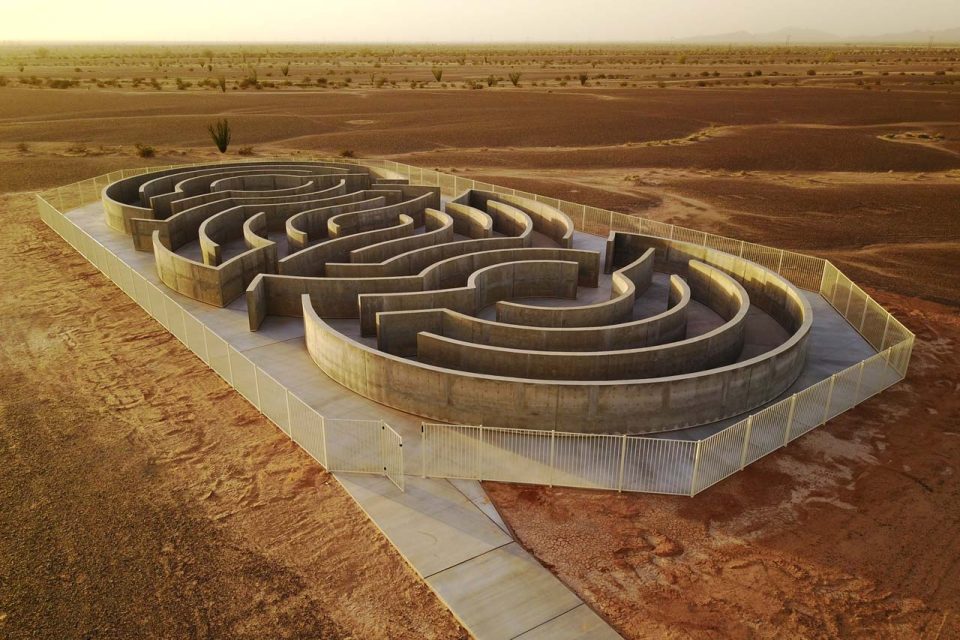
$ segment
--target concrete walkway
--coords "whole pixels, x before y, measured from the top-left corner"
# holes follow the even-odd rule
[[[385,477],[343,473],[334,475],[419,575],[434,590],[471,634],[480,639],[603,639],[621,637],[569,589],[515,542],[478,481],[420,478],[420,418],[374,403],[345,389],[326,377],[310,359],[303,344],[302,319],[269,317],[259,332],[249,332],[244,299],[220,310],[182,296],[160,284],[151,253],[134,251],[131,238],[106,227],[99,202],[71,212],[69,217],[114,254],[145,277],[283,385],[328,418],[383,419],[403,436],[407,475],[404,493]]]

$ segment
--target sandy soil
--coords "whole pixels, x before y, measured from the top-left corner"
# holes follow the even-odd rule
[[[0,195],[0,270],[5,276],[0,301],[0,483],[0,636],[7,638],[464,638],[460,625],[375,528],[339,484],[135,304],[39,221],[30,195]]]
[[[521,542],[629,638],[960,638],[960,431],[957,418],[960,410],[960,322],[956,309],[892,294],[877,298],[919,334],[909,379],[695,498],[634,495],[485,483],[489,494]]]
[[[836,78],[804,78],[799,86],[683,87],[542,89],[531,87],[476,91],[412,90],[232,93],[0,88],[0,193],[56,185],[122,167],[214,156],[203,127],[220,114],[235,125],[234,148],[252,144],[258,154],[295,151],[376,155],[827,257],[837,262],[919,335],[909,380],[693,500],[491,484],[490,494],[524,544],[629,638],[811,637],[960,638],[959,355],[959,282],[960,90],[905,69],[902,51],[867,73],[890,69],[884,91],[830,87]],[[332,482],[225,386],[63,244],[46,250],[30,240],[0,265],[16,279],[0,293],[18,312],[3,314],[3,424],[3,499],[13,517],[0,520],[0,614],[4,634],[28,617],[50,626],[48,635],[122,637],[139,624],[179,635],[261,635],[278,618],[289,635],[375,635],[460,634],[459,629]],[[44,231],[23,196],[5,197],[3,243]],[[135,141],[157,145],[158,157],[147,161],[132,154]],[[73,286],[95,287],[95,305],[84,307]],[[666,65],[656,73],[694,73],[700,68]],[[154,371],[161,354],[178,362]],[[182,410],[163,402],[162,393],[172,393]],[[783,70],[802,73],[805,60]],[[743,72],[717,62],[724,74]]]

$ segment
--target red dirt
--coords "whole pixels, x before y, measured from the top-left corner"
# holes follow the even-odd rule
[[[7,638],[118,638],[169,637],[222,638],[329,638],[466,637],[462,628],[373,525],[338,483],[140,308],[40,222],[30,195],[0,195],[0,268],[4,274],[0,385],[0,497],[5,515],[0,519],[0,636]]]

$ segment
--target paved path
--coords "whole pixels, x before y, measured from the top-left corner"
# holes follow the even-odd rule
[[[310,359],[303,344],[302,319],[269,317],[259,332],[249,332],[244,299],[239,300],[225,309],[217,309],[179,295],[158,282],[152,254],[134,251],[131,239],[105,226],[100,203],[95,203],[72,212],[69,217],[125,262],[162,289],[206,325],[319,412],[330,418],[383,419],[404,437],[408,474],[404,493],[385,477],[343,473],[334,475],[401,554],[477,639],[539,638],[560,640],[617,638],[621,637],[562,583],[516,543],[477,481],[420,478],[420,418],[374,403],[347,390],[325,376]]]

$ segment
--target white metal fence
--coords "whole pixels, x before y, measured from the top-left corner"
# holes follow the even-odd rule
[[[164,291],[127,265],[64,215],[63,211],[97,200],[102,187],[127,173],[117,172],[36,196],[41,219],[226,381],[249,402],[328,470],[380,474],[386,476],[403,491],[404,485],[402,438],[392,427],[380,420],[345,420],[325,418],[185,309]]]
[[[915,336],[828,260],[689,229],[385,160],[335,159],[300,155],[272,160],[333,161],[386,169],[408,178],[411,183],[438,187],[450,197],[472,188],[531,198],[567,212],[580,232],[604,235],[613,230],[641,233],[700,245],[744,257],[773,270],[801,288],[819,292],[879,353],[699,441],[664,438],[585,434],[426,423],[422,425],[423,476],[464,478],[687,495],[693,496],[906,377]],[[180,307],[174,300],[119,260],[59,213],[97,200],[103,187],[119,178],[176,167],[170,166],[111,173],[42,194],[38,201],[43,219],[316,459],[328,469],[385,474],[403,488],[403,440],[391,427],[379,421],[326,420]]]

